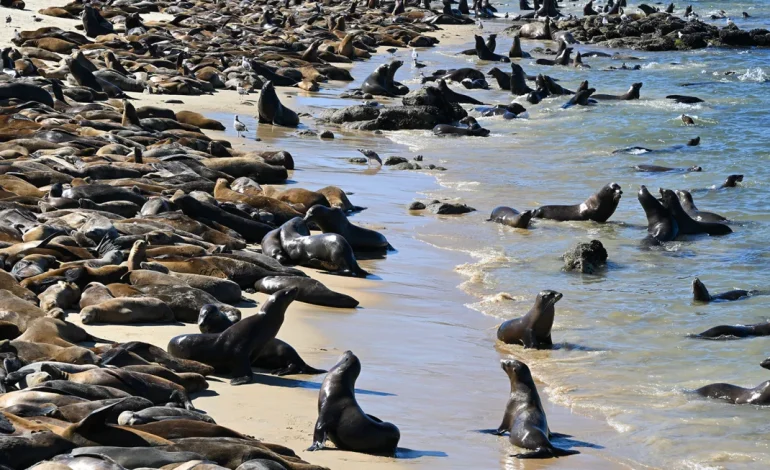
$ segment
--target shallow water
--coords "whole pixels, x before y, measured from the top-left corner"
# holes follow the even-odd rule
[[[605,421],[609,427],[586,427],[577,438],[602,445],[611,460],[624,460],[633,467],[756,469],[769,463],[767,408],[738,406],[693,397],[688,391],[716,381],[752,387],[769,378],[759,364],[766,356],[766,337],[733,341],[698,341],[685,336],[721,324],[747,324],[765,321],[768,296],[758,296],[737,302],[694,304],[689,283],[698,275],[713,293],[734,289],[769,289],[767,242],[770,238],[766,199],[770,194],[766,129],[769,85],[765,83],[770,51],[709,49],[683,53],[626,52],[639,57],[640,71],[603,71],[618,61],[586,57],[591,69],[542,67],[527,59],[519,62],[528,74],[547,73],[572,90],[584,79],[601,93],[623,94],[632,82],[644,82],[639,102],[605,102],[592,107],[561,110],[565,97],[527,106],[529,119],[478,118],[493,134],[488,138],[436,138],[428,131],[399,131],[372,138],[371,134],[342,132],[334,142],[300,141],[294,154],[299,166],[292,179],[311,189],[333,183],[354,192],[352,202],[374,208],[354,217],[354,222],[387,227],[386,234],[399,251],[384,260],[363,263],[383,281],[384,304],[359,310],[359,322],[344,316],[319,318],[318,326],[336,333],[346,348],[364,352],[363,387],[396,394],[394,398],[358,397],[364,406],[385,420],[397,415],[405,446],[422,451],[407,455],[406,464],[428,468],[514,468],[506,441],[472,432],[497,425],[507,393],[507,382],[496,359],[509,354],[526,362],[551,399],[582,415]],[[641,183],[651,188],[692,189],[697,206],[738,221],[729,237],[697,237],[652,251],[640,248],[647,222],[635,195]],[[495,205],[507,205],[523,211],[544,204],[577,204],[613,180],[623,186],[623,200],[608,224],[536,222],[526,232],[484,222]],[[495,346],[495,324],[526,313],[538,292],[548,288],[565,294],[557,306],[553,337],[559,347],[552,351],[526,351],[518,347]],[[450,171],[436,174],[440,187],[417,173],[366,170],[345,161],[364,145],[384,155],[424,155],[426,162],[445,165]],[[599,239],[609,251],[609,268],[596,276],[562,273],[561,254],[580,241]],[[479,211],[458,217],[409,216],[404,209],[416,191],[427,191],[425,198],[458,198]],[[692,2],[696,12],[705,13],[722,8],[744,29],[768,25],[768,2]],[[473,45],[466,44],[419,51],[425,74],[437,68],[471,66],[486,71],[498,65],[454,54]],[[296,106],[308,106],[315,116],[323,108],[353,104],[335,97],[342,89],[333,84],[312,97],[301,92],[292,98]],[[703,166],[701,173],[637,173],[633,165]],[[616,149],[635,146],[663,149],[682,144],[700,135],[701,146],[642,154],[612,153]],[[507,103],[511,97],[491,83],[491,91],[454,89],[490,103]],[[396,54],[407,64],[395,78],[416,89],[418,72],[410,68],[409,51]],[[741,187],[718,191],[706,190],[735,172],[746,175]],[[680,105],[664,98],[670,94],[697,95],[707,103]],[[356,65],[354,87],[381,62],[374,60]],[[268,143],[292,133],[265,126],[257,134]],[[505,21],[485,21],[485,34],[505,28]],[[511,36],[499,35],[497,53],[507,52]],[[694,117],[698,125],[686,128],[679,119],[682,112]],[[544,43],[524,40],[524,51]],[[575,45],[578,51],[598,50],[593,46]],[[741,20],[740,11],[748,11],[753,18]],[[467,37],[479,29],[468,27]]]

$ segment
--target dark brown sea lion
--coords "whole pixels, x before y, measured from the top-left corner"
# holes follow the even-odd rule
[[[679,235],[679,228],[676,220],[672,215],[648,190],[643,184],[638,193],[638,199],[645,212],[648,222],[648,236],[644,242],[648,244],[657,244],[674,240]]]
[[[693,235],[706,233],[710,235],[726,235],[732,233],[732,229],[728,226],[724,224],[716,223],[700,222],[695,220],[685,211],[680,202],[679,198],[674,191],[661,188],[660,191],[662,204],[669,211],[676,221],[679,228],[679,235]]]
[[[260,313],[239,321],[220,334],[198,334],[182,335],[171,339],[167,349],[174,357],[202,362],[213,366],[218,370],[232,373],[231,385],[240,385],[248,383],[252,380],[251,356],[261,350],[268,341],[274,338],[282,325],[286,308],[296,298],[297,289],[293,288],[276,292],[261,306]]]
[[[546,290],[539,293],[533,306],[525,316],[505,321],[498,327],[497,338],[507,344],[520,344],[527,348],[550,348],[553,344],[551,337],[551,329],[553,324],[555,312],[554,306],[562,297],[561,293],[550,290]]]
[[[359,266],[356,260],[352,249],[346,240],[340,235],[331,233],[311,236],[303,219],[295,218],[281,226],[280,232],[281,244],[285,251],[293,262],[311,267],[324,269],[346,275],[351,275],[361,277],[365,277],[369,274]]]
[[[123,411],[118,418],[118,424],[123,425],[136,425],[165,420],[170,419],[186,419],[216,424],[212,417],[197,411],[165,406],[152,406],[136,411]]]
[[[770,404],[770,380],[764,382],[753,388],[745,388],[730,384],[722,383],[718,383],[710,384],[695,390],[697,394],[707,398],[722,400],[734,404],[747,404],[761,406],[765,406]]]
[[[699,278],[695,278],[692,283],[693,300],[701,302],[726,301],[732,301],[744,299],[751,296],[760,294],[760,291],[754,290],[749,291],[740,289],[733,290],[713,295],[709,293],[706,287]]]
[[[373,250],[378,251],[386,250],[391,248],[386,238],[381,234],[375,231],[357,226],[351,223],[341,209],[325,207],[321,205],[316,205],[309,208],[304,217],[304,221],[314,223],[320,228],[323,233],[335,233],[343,236],[354,250],[365,251]]]
[[[221,302],[229,304],[235,304],[241,301],[242,291],[238,284],[227,279],[198,274],[178,273],[165,274],[160,272],[144,269],[137,271],[133,271],[129,273],[128,278],[132,284],[138,286],[152,284],[181,285],[187,285],[204,291],[210,294]]]
[[[553,205],[547,206],[541,206],[533,211],[533,217],[538,218],[549,219],[561,221],[580,220],[591,220],[600,223],[606,222],[612,215],[615,211],[621,198],[622,192],[620,185],[616,183],[610,183],[602,188],[597,194],[591,196],[584,202],[578,205],[566,206]]]
[[[288,127],[297,127],[299,124],[299,118],[297,114],[283,105],[280,101],[276,93],[272,82],[268,80],[263,84],[258,103],[259,123],[270,123],[276,125]]]
[[[500,206],[493,209],[490,218],[486,221],[491,221],[516,228],[528,228],[532,217],[532,211],[530,210],[520,213],[514,209],[504,206]]]
[[[293,287],[298,288],[297,301],[323,306],[339,308],[354,308],[358,306],[359,302],[355,299],[347,295],[332,291],[320,282],[309,277],[287,276],[269,276],[256,281],[254,286],[258,292],[268,294],[272,294],[280,290]]]
[[[677,190],[676,193],[684,210],[685,210],[690,217],[699,222],[722,223],[729,223],[728,219],[718,214],[711,212],[699,210],[695,205],[691,194],[689,191],[681,190]]]
[[[365,453],[394,456],[400,437],[400,430],[394,425],[367,414],[361,409],[355,397],[355,383],[361,371],[361,362],[351,351],[346,351],[326,376],[319,392],[318,407],[318,418],[314,429],[313,444],[308,450],[313,451],[323,449],[327,439],[331,440],[339,449]]]

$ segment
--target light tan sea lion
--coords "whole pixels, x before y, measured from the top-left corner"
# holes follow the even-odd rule
[[[80,313],[81,320],[83,324],[102,323],[116,323],[120,324],[154,322],[174,322],[174,312],[162,301],[152,298],[142,298],[120,297],[84,308]]]

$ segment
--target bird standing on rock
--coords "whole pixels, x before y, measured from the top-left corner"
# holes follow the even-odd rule
[[[368,163],[370,164],[373,162],[377,162],[379,166],[382,166],[382,161],[378,154],[372,150],[370,149],[356,149],[360,152],[368,159]]]

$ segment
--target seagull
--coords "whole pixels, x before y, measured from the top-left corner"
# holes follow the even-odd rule
[[[509,14],[507,11],[504,16],[505,19],[508,19],[509,18]]]
[[[483,29],[484,27],[482,22],[479,18],[477,21],[477,24],[479,29]]]
[[[426,67],[427,66],[423,63],[417,61],[417,59],[413,59],[413,67],[418,69]]]
[[[684,114],[682,114],[681,119],[684,124],[688,126],[693,125],[695,125],[695,123],[693,119],[691,117]]]
[[[6,24],[10,24],[12,22],[12,18],[10,15],[6,17]]]
[[[418,55],[416,48],[413,47],[412,50],[412,59],[417,61]]]
[[[373,162],[377,162],[381,167],[382,165],[382,161],[378,154],[372,150],[370,149],[356,149],[360,152],[365,156],[367,157],[369,165]]]
[[[239,101],[243,102],[243,96],[248,95],[248,91],[240,82],[237,86],[237,91],[239,95]]]
[[[392,55],[394,55],[397,51],[397,49],[395,48],[390,48],[385,50]]]
[[[239,120],[237,114],[234,119],[234,127],[238,134],[238,137],[241,137],[241,133],[249,132],[248,131],[248,130],[244,124],[240,121]]]
[[[241,66],[246,70],[252,70],[252,68],[250,62],[244,57],[243,59],[242,57],[242,62]]]

